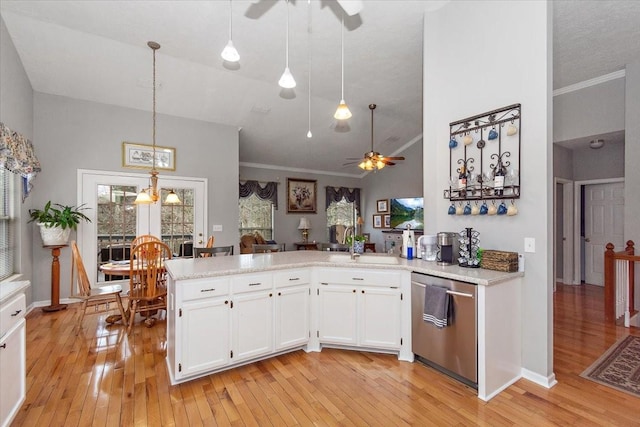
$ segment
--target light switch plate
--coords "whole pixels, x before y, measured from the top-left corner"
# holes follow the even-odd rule
[[[213,232],[222,232],[223,230],[223,226],[221,225],[213,225]]]
[[[535,253],[535,238],[525,238],[524,241],[524,252],[533,253]]]

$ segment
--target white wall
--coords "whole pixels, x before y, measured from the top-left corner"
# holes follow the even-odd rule
[[[526,271],[522,288],[523,366],[527,371],[553,382],[552,285],[552,208],[553,204],[552,155],[552,79],[551,75],[552,37],[551,5],[547,2],[529,1],[508,2],[498,1],[458,1],[449,3],[441,9],[425,15],[424,58],[424,173],[425,217],[435,218],[435,223],[429,223],[430,231],[456,231],[470,226],[479,231],[481,247],[522,252],[524,237],[536,238],[536,253],[526,253]],[[512,217],[460,217],[447,215],[448,202],[442,198],[442,190],[448,187],[449,163],[449,122],[514,103],[522,103],[522,152],[521,175],[522,196],[518,201],[519,215]]]
[[[34,103],[34,135],[38,155],[42,164],[42,172],[38,177],[31,197],[33,206],[41,206],[49,200],[60,203],[73,205],[77,204],[77,169],[133,171],[122,167],[122,142],[127,141],[151,144],[152,140],[152,112],[124,108],[52,95],[36,93]],[[215,233],[217,245],[237,244],[238,192],[238,131],[234,127],[158,114],[156,145],[176,147],[176,172],[160,171],[161,175],[170,175],[208,178],[209,195],[208,218],[209,232],[213,224],[222,224],[224,232]],[[49,251],[42,248],[39,233],[31,226],[33,247],[33,291],[34,301],[46,301],[50,299],[50,276],[51,256]],[[63,249],[61,257],[61,299],[69,295],[69,249]]]
[[[625,78],[620,78],[576,91],[563,94],[554,97],[553,134],[553,141],[565,141],[587,136],[596,135],[623,130],[625,126]]]
[[[640,169],[638,165],[640,158],[640,60],[626,66],[625,140],[625,189],[624,236],[625,240],[633,240],[636,248],[636,255],[640,254],[640,222],[639,218],[640,208]],[[640,269],[636,268],[635,282],[636,286],[635,299],[635,308],[640,307]]]
[[[275,211],[274,226],[275,240],[279,243],[286,243],[286,250],[294,250],[293,243],[302,241],[301,232],[297,228],[301,217],[306,217],[311,223],[312,227],[309,231],[309,241],[324,242],[328,241],[326,214],[325,206],[326,200],[326,186],[357,188],[362,188],[362,179],[331,175],[312,174],[295,171],[269,169],[240,166],[240,180],[255,180],[263,182],[273,181],[278,182],[278,199],[279,209]],[[316,214],[301,214],[287,213],[287,178],[293,178],[317,180],[317,205]],[[239,239],[237,216],[236,218],[235,230],[236,236],[236,246]],[[361,197],[364,201],[364,191],[361,191]],[[238,187],[237,178],[234,186]]]
[[[0,122],[2,122],[12,130],[22,134],[33,142],[33,90],[10,36],[7,31],[4,21],[0,16]],[[32,249],[30,235],[31,226],[27,224],[28,218],[28,210],[31,206],[32,197],[29,197],[20,207],[18,227],[19,231],[18,242],[21,252],[17,256],[18,269],[25,279],[31,279],[31,253]],[[26,291],[27,304],[31,304],[32,300],[31,288]],[[37,149],[35,155],[39,155]],[[42,179],[36,179],[37,183]]]

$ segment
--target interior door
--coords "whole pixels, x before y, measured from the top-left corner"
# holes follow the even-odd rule
[[[604,255],[606,243],[613,243],[617,249],[623,247],[624,215],[624,182],[585,185],[585,239],[584,243],[585,253],[585,283],[594,285],[603,286]]]

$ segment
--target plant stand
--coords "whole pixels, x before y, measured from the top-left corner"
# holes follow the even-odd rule
[[[59,261],[60,249],[69,245],[65,244],[63,245],[42,246],[47,249],[51,249],[52,256],[51,281],[51,305],[41,308],[45,312],[54,312],[66,309],[68,304],[60,304],[59,300],[60,294],[60,266]]]

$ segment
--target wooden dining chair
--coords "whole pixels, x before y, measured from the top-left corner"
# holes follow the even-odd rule
[[[153,325],[156,319],[152,317],[158,310],[166,310],[167,287],[166,280],[166,271],[164,265],[165,260],[173,258],[169,246],[160,241],[150,241],[138,244],[132,249],[130,261],[130,285],[128,309],[129,315],[127,332],[130,333],[137,312],[145,315],[145,324],[149,327]]]
[[[202,248],[194,248],[193,256],[194,258],[201,257],[208,257],[215,256],[216,253],[221,253],[225,251],[223,250],[219,250],[214,252],[202,251],[198,251],[197,254],[195,249],[204,249]],[[204,248],[213,248],[215,237],[211,235],[208,239],[206,244]],[[226,253],[223,255],[233,255],[233,247],[231,247],[231,253]],[[221,247],[218,248],[228,248],[225,246]]]
[[[119,310],[123,323],[127,325],[127,320],[121,297],[122,287],[119,285],[113,285],[98,287],[92,287],[84,266],[79,250],[75,241],[71,241],[72,260],[71,281],[71,288],[70,297],[82,300],[82,306],[80,316],[78,322],[76,336],[82,328],[83,320],[88,308],[91,307],[89,314],[99,314],[112,311],[116,308]]]
[[[283,252],[285,249],[284,244],[254,244],[253,247],[253,253],[264,253],[279,252]]]
[[[220,246],[216,247],[194,248],[193,258],[224,256],[229,256],[233,255],[233,246]]]
[[[139,244],[147,242],[161,241],[161,239],[155,236],[150,234],[145,234],[147,235],[142,235],[136,236],[132,242],[131,243],[131,252],[133,252],[134,247]]]

